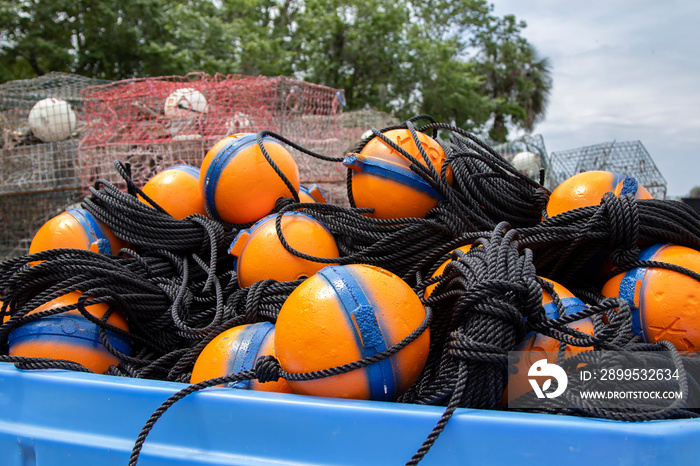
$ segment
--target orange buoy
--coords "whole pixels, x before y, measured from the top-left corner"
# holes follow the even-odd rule
[[[273,324],[265,322],[238,326],[224,331],[207,344],[196,360],[191,377],[190,383],[194,384],[206,380],[253,369],[257,360],[264,356],[274,356],[274,337],[275,329]],[[224,385],[227,387],[272,392],[292,393],[290,386],[285,380],[280,378],[276,381],[262,383],[255,379],[228,383]]]
[[[99,221],[87,210],[80,208],[75,208],[66,211],[48,220],[35,234],[30,245],[29,252],[31,254],[49,249],[66,248],[80,249],[116,255],[122,247],[126,246],[126,243],[117,238],[105,224]]]
[[[605,284],[602,291],[603,295],[609,297],[619,297],[627,301],[632,311],[633,331],[647,342],[652,343],[663,340],[669,341],[680,351],[697,351],[700,347],[700,282],[682,273],[661,268],[643,266],[616,275]],[[643,261],[655,261],[680,266],[700,274],[700,252],[687,247],[665,243],[652,246],[643,250],[638,257]]]
[[[533,332],[532,332],[512,351],[528,351],[555,352],[559,350],[560,342],[553,338]],[[588,309],[589,306],[560,284],[548,279],[543,279],[553,285],[553,291],[559,298],[565,311],[565,315],[572,315],[583,310]],[[543,296],[542,303],[546,316],[551,319],[556,319],[561,317],[560,313],[550,293],[543,289]],[[570,327],[593,336],[593,323],[591,318],[585,318],[567,325]],[[590,348],[585,348],[567,345],[566,351],[573,354]]]
[[[301,373],[326,369],[346,364],[381,352],[399,342],[420,326],[426,316],[426,312],[418,297],[408,284],[389,271],[370,265],[354,264],[343,266],[328,266],[305,281],[290,295],[281,308],[276,324],[275,349],[282,369],[292,373]],[[389,358],[360,369],[311,381],[288,381],[295,393],[319,396],[390,401],[406,391],[417,379],[426,362],[430,339],[427,329],[418,338]]]
[[[317,184],[312,184],[308,186],[301,185],[299,192],[299,199],[301,203],[327,203],[327,198],[323,192]]]
[[[528,370],[538,360],[547,359],[549,363],[556,364],[557,360],[556,354],[560,347],[560,340],[535,332],[530,332],[521,343],[511,351],[524,353],[519,362],[515,365],[516,371],[510,375],[506,392],[504,396],[504,402],[508,399],[513,400],[532,390],[531,386],[528,380]],[[586,304],[559,283],[544,279],[553,284],[554,291],[560,299],[566,315],[571,315],[589,308]],[[548,318],[555,319],[561,317],[559,310],[554,302],[551,294],[544,290],[542,304]],[[568,324],[568,327],[589,335],[594,335],[594,326],[591,318],[587,317]],[[566,344],[566,357],[570,357],[583,351],[590,350],[592,347],[581,347]]]
[[[293,192],[298,192],[300,186],[298,166],[290,153],[280,142],[269,136],[263,137],[263,144],[271,159],[292,184],[292,192],[268,161],[258,145],[256,134],[241,133],[225,138],[218,142],[208,151],[201,166],[199,183],[204,200],[213,218],[232,224],[245,224],[255,222],[271,212],[279,198],[294,198]]]
[[[240,286],[247,287],[260,280],[271,279],[278,281],[290,281],[310,277],[328,264],[304,259],[287,251],[282,244],[276,230],[276,213],[263,218],[248,229],[241,230],[234,239],[228,252],[235,257],[234,265]],[[334,237],[325,225],[307,214],[298,212],[286,212],[281,219],[281,226],[283,237],[291,247],[302,253],[317,257],[328,258],[335,258],[340,255]]]
[[[451,257],[441,264],[436,270],[430,278],[435,278],[443,273],[446,267],[452,260]],[[424,294],[424,299],[428,299],[432,294],[433,290],[437,287],[438,283],[434,283],[426,287]],[[465,245],[457,248],[459,250],[466,253],[471,249],[471,245]],[[453,253],[454,251],[450,252]]]
[[[423,218],[430,209],[434,208],[442,197],[432,186],[410,168],[411,162],[403,155],[377,136],[367,143],[358,154],[349,154],[342,163],[353,171],[352,178],[352,194],[356,206],[362,208],[373,208],[374,212],[369,216],[384,219],[411,217]],[[415,158],[424,166],[428,166],[421,155],[417,145],[408,129],[387,130],[384,136]],[[445,160],[445,154],[443,148],[432,137],[418,131],[418,142],[429,158],[431,164],[439,175]],[[453,175],[448,168],[446,177],[450,183]]]
[[[111,365],[118,365],[121,361],[101,343],[98,325],[88,320],[76,309],[44,317],[21,325],[12,330],[8,335],[9,356],[15,356],[60,359],[76,362],[97,373],[105,373]],[[52,300],[29,312],[28,315],[34,314],[76,304],[82,294],[80,291],[73,291]],[[129,339],[120,333],[105,329],[105,333],[110,345],[116,350],[128,356],[131,351]],[[113,311],[107,320],[108,324],[125,331],[129,330],[126,320],[119,311]],[[99,303],[86,306],[86,311],[97,318],[103,318],[109,308],[107,304]]]
[[[151,177],[142,189],[144,193],[174,218],[180,220],[195,214],[206,215],[203,196],[199,184],[200,171],[195,166],[180,164],[168,168]],[[148,204],[145,200],[139,196],[140,201]]]
[[[603,171],[588,171],[574,175],[563,182],[553,190],[546,206],[546,212],[550,218],[567,211],[582,207],[599,205],[605,193],[612,192],[618,197],[627,194],[633,194],[636,199],[652,199],[651,194],[632,177],[627,175]]]

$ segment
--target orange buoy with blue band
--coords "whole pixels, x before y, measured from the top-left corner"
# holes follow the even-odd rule
[[[39,318],[16,327],[8,335],[9,356],[63,359],[78,363],[97,373],[105,373],[111,365],[117,365],[121,362],[118,357],[110,352],[101,342],[99,334],[100,330],[98,325],[86,318],[76,309]],[[52,300],[31,311],[27,315],[53,310],[78,303],[82,293],[78,291],[72,291]],[[106,329],[105,333],[109,343],[114,349],[128,357],[132,351],[129,339],[122,334]],[[120,311],[113,311],[106,322],[116,328],[125,331],[130,330],[126,321]],[[85,310],[97,318],[102,319],[109,309],[108,304],[99,303],[86,306]]]
[[[281,368],[292,373],[298,373],[322,370],[350,363],[386,350],[407,336],[422,324],[426,316],[426,312],[417,295],[402,279],[390,272],[375,266],[360,264],[341,266],[327,266],[305,281],[291,293],[281,308],[276,324],[275,349]],[[418,338],[390,357],[368,366],[345,373],[310,381],[288,381],[295,393],[319,396],[390,401],[405,392],[418,377],[426,362],[430,340],[427,329]]]
[[[234,264],[240,286],[247,287],[260,280],[271,279],[278,281],[290,281],[309,277],[329,264],[304,259],[293,254],[284,248],[277,233],[276,224],[277,214],[271,214],[258,221],[248,229],[241,230],[234,239],[228,252],[235,257]],[[294,211],[284,213],[281,219],[281,228],[284,239],[293,249],[308,255],[330,259],[338,257],[339,253],[334,236],[326,226],[308,214]]]
[[[700,281],[680,272],[651,266],[641,266],[615,276],[604,285],[602,292],[604,296],[622,298],[629,304],[632,314],[632,330],[647,342],[652,343],[663,340],[669,341],[680,351],[697,351],[700,347],[700,314],[698,306],[700,302]],[[660,243],[645,249],[639,255],[639,260],[660,262],[681,266],[700,275],[700,251],[686,247],[667,243]]]
[[[274,356],[274,338],[275,326],[267,321],[251,324],[238,326],[224,331],[207,344],[198,357],[193,368],[190,383],[194,384],[206,380],[240,372],[254,369],[257,360],[264,356]],[[225,387],[262,391],[288,393],[293,393],[286,380],[280,378],[276,381],[262,383],[255,379],[226,383]]]
[[[168,168],[151,177],[142,189],[144,193],[174,218],[180,220],[195,214],[206,215],[203,196],[199,186],[200,170],[196,167],[185,164],[179,164]],[[145,200],[138,196],[141,201],[148,204]]]
[[[651,194],[633,177],[627,175],[605,171],[587,171],[575,175],[567,179],[553,190],[546,206],[546,213],[550,218],[562,213],[582,207],[599,205],[605,193],[612,192],[618,197],[631,193],[637,199],[652,199]]]
[[[535,362],[541,359],[547,359],[549,363],[556,364],[557,360],[556,355],[560,347],[560,340],[535,332],[530,332],[525,337],[523,341],[513,348],[513,352],[522,352],[523,356],[515,366],[517,371],[509,377],[508,387],[503,401],[515,399],[532,390],[532,387],[528,381],[528,370]],[[544,279],[553,285],[553,291],[558,297],[561,302],[565,315],[571,315],[587,309],[589,306],[560,284],[550,280]],[[542,303],[546,316],[551,319],[557,319],[561,317],[559,310],[550,293],[543,289],[543,296]],[[571,323],[566,326],[588,335],[594,335],[594,328],[593,321],[589,316]],[[580,347],[567,344],[565,350],[567,358],[583,351],[590,350],[590,347]]]
[[[114,235],[106,225],[98,220],[89,212],[82,208],[74,208],[66,211],[48,220],[35,234],[30,245],[29,252],[31,254],[49,249],[66,248],[89,250],[106,254],[116,255],[126,244]]]
[[[263,145],[272,160],[291,183],[291,190],[266,159],[258,144],[256,134],[242,133],[222,139],[209,150],[202,163],[199,182],[206,206],[214,219],[233,224],[245,224],[255,222],[271,212],[279,198],[292,198],[299,191],[300,183],[298,166],[290,153],[280,142],[269,136],[262,137]]]
[[[411,162],[402,154],[376,135],[362,149],[359,154],[348,154],[342,163],[352,170],[352,195],[356,206],[360,208],[373,208],[374,212],[368,215],[377,218],[386,219],[410,217],[422,218],[444,198],[428,182],[410,168]],[[408,129],[387,130],[383,135],[416,159],[424,166],[428,166],[421,154],[417,144]],[[432,137],[417,131],[418,142],[429,158],[431,164],[439,175],[445,160],[444,150]],[[451,182],[451,170],[447,169],[447,181]]]
[[[558,351],[560,342],[553,338],[533,332],[532,332],[525,337],[523,342],[518,345],[514,351]],[[563,286],[549,279],[543,279],[553,285],[553,291],[558,297],[561,303],[566,316],[577,313],[590,307]],[[551,294],[544,289],[542,303],[546,316],[551,319],[558,319],[561,315]],[[570,327],[590,335],[593,335],[593,324],[592,319],[588,317],[574,322],[568,325]],[[571,345],[567,345],[566,351],[574,354],[582,350],[581,347],[576,347]]]
[[[327,199],[325,195],[318,185],[314,183],[307,186],[303,185],[300,186],[299,195],[299,199],[301,203],[327,203]]]

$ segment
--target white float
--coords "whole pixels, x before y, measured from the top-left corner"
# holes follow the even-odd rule
[[[69,103],[62,99],[56,98],[47,98],[41,100],[35,104],[29,113],[28,122],[34,136],[45,142],[54,142],[63,140],[69,138],[76,128],[77,120],[76,115]]]

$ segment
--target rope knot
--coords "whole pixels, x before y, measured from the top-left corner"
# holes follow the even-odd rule
[[[278,360],[273,356],[263,356],[257,360],[254,368],[258,381],[262,383],[277,381],[280,377],[280,373],[281,369]]]
[[[631,249],[626,249],[620,248],[612,250],[610,253],[611,262],[618,267],[634,263],[639,260],[639,256],[640,250],[638,247],[635,247]]]

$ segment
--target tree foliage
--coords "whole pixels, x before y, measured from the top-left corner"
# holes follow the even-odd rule
[[[535,49],[520,34],[521,30],[527,26],[524,22],[518,22],[514,16],[509,15],[502,18],[494,18],[487,27],[478,32],[475,41],[479,51],[475,59],[477,74],[484,77],[483,90],[490,98],[494,106],[492,114],[493,120],[489,135],[494,141],[505,142],[508,132],[507,123],[531,131],[536,123],[544,117],[549,94],[552,86],[548,59],[539,57]]]
[[[509,125],[530,130],[543,117],[551,84],[548,60],[539,57],[533,47],[520,35],[525,25],[512,16],[496,17],[486,0],[263,0],[50,0],[0,1],[0,82],[35,77],[55,70],[91,77],[114,80],[132,77],[180,75],[199,70],[210,74],[289,75],[345,90],[349,110],[371,106],[403,118],[422,112],[470,130],[488,130],[493,140],[505,140]]]

